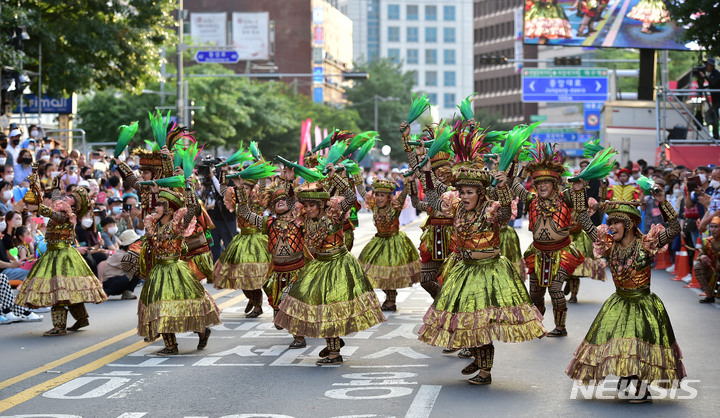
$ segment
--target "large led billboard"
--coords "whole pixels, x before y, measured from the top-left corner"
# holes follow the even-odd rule
[[[691,46],[680,40],[682,30],[672,21],[663,0],[526,0],[524,19],[524,43],[529,44],[540,44],[561,46],[608,47],[688,50]]]

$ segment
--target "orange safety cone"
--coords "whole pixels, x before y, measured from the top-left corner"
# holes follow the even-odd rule
[[[687,285],[683,287],[688,288],[702,288],[702,287],[697,279],[695,274],[694,263],[698,259],[699,249],[702,248],[702,238],[698,237],[695,247],[695,252],[693,265],[692,272],[692,277],[691,282]]]
[[[689,268],[688,258],[688,254],[686,250],[684,236],[681,240],[681,251],[676,252],[675,261],[675,268],[676,276],[670,280],[676,281],[680,281],[690,273]]]
[[[669,250],[664,250],[666,251],[659,252],[656,257],[656,264],[654,268],[656,270],[665,270],[673,265],[670,255]]]

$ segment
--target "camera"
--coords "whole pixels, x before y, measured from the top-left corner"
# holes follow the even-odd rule
[[[218,164],[222,161],[220,159],[212,157],[211,155],[208,155],[202,159],[197,167],[198,174],[202,177],[210,177],[210,173],[216,164]]]
[[[705,77],[705,73],[706,67],[705,65],[700,65],[692,68],[692,72],[693,76],[700,77]]]

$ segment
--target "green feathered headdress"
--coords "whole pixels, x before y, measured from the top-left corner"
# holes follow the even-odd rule
[[[320,171],[315,168],[311,169],[290,161],[278,155],[276,159],[288,167],[293,168],[296,176],[299,176],[310,182],[315,182],[325,178],[325,177]]]
[[[587,181],[606,178],[612,171],[615,163],[615,156],[619,153],[611,147],[608,147],[595,155],[594,157],[581,173],[576,176],[571,177],[569,180],[571,182],[579,180],[583,180]]]
[[[185,178],[181,175],[163,178],[151,181],[141,181],[139,185],[148,186],[155,184],[160,187],[173,188],[181,188],[185,186]]]
[[[168,133],[168,128],[170,121],[170,110],[168,110],[167,114],[164,116],[160,110],[156,110],[154,115],[152,112],[148,112],[151,127],[155,141],[159,149],[166,145],[166,141]]]
[[[427,94],[423,94],[423,95],[419,97],[414,93],[414,98],[411,104],[411,107],[406,121],[408,125],[412,123],[424,113],[430,106]]]

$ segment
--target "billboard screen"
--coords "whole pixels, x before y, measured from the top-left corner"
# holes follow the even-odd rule
[[[680,39],[682,28],[676,26],[670,17],[663,0],[526,0],[524,19],[524,40],[526,44],[540,44],[560,46],[635,48],[690,50],[689,44],[683,43]]]

